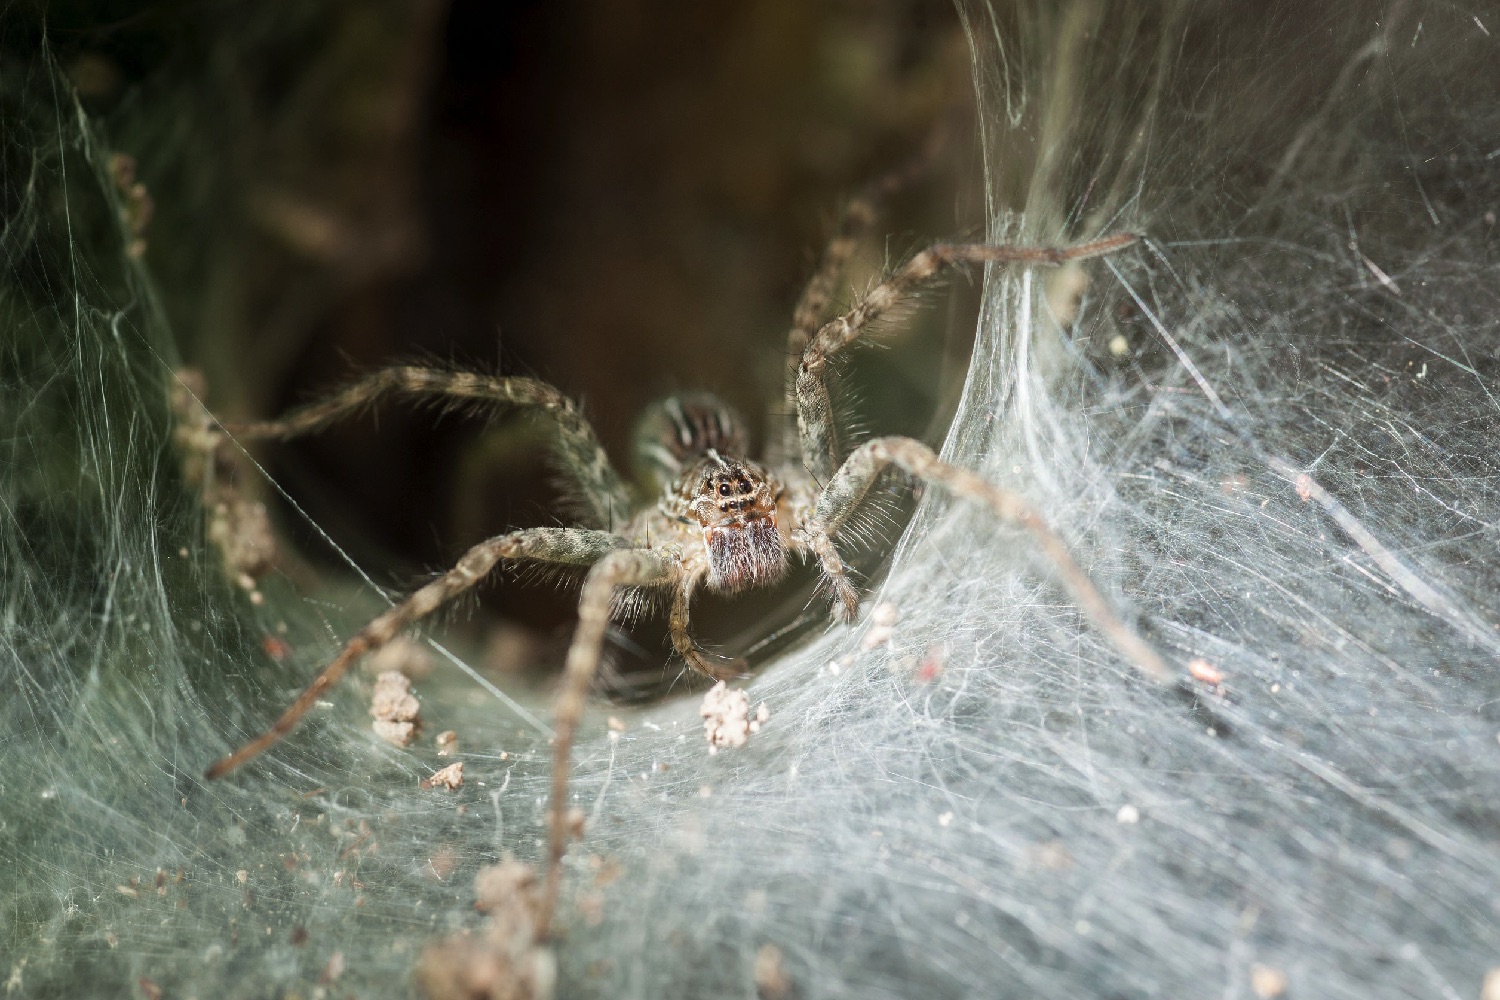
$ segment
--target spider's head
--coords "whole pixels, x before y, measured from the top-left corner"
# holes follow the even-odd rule
[[[693,471],[688,482],[692,498],[688,507],[701,526],[710,561],[709,588],[728,594],[779,582],[787,570],[787,548],[776,519],[780,487],[765,469],[749,461],[727,458],[712,449]]]

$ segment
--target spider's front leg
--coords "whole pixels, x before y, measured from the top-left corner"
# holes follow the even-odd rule
[[[1116,252],[1137,242],[1136,235],[1125,233],[1073,246],[1057,248],[1001,244],[973,244],[937,243],[917,254],[875,286],[851,309],[820,327],[804,348],[792,382],[803,461],[807,471],[818,483],[827,483],[846,455],[839,435],[825,378],[828,359],[849,345],[877,320],[918,289],[934,280],[949,268],[968,263],[1020,263],[1056,266]]]
[[[369,623],[355,635],[266,732],[213,764],[206,772],[207,779],[220,778],[270,747],[287,735],[325,692],[329,690],[360,657],[385,645],[399,633],[482,581],[500,560],[529,560],[560,565],[586,566],[598,563],[627,544],[625,540],[608,532],[565,528],[533,528],[491,538],[471,548],[453,568]]]
[[[545,935],[555,908],[561,873],[561,862],[568,841],[567,794],[572,744],[599,664],[615,595],[623,588],[657,585],[671,581],[680,571],[676,561],[649,549],[621,549],[606,555],[592,567],[585,581],[579,603],[578,622],[567,656],[563,680],[554,708],[555,739],[550,810],[550,844],[546,881],[537,925]]]
[[[835,536],[887,467],[894,465],[914,478],[937,485],[955,496],[982,504],[1003,520],[1023,527],[1033,535],[1060,580],[1083,611],[1124,656],[1151,679],[1163,683],[1171,681],[1172,673],[1159,654],[1118,618],[1088,576],[1072,558],[1065,545],[1024,497],[994,485],[974,473],[945,462],[922,443],[901,436],[872,439],[854,451],[836,472],[816,500],[812,516],[803,529],[809,539],[819,537],[829,541]],[[824,571],[831,576],[843,567],[823,561]]]

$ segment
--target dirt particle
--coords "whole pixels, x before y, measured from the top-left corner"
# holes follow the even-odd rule
[[[720,749],[742,747],[770,718],[769,708],[763,702],[751,718],[748,695],[742,690],[729,688],[725,682],[719,681],[705,696],[699,712],[704,720],[704,730],[712,754]]]
[[[373,727],[378,736],[387,742],[397,746],[408,746],[415,737],[420,725],[420,704],[411,691],[411,680],[398,670],[386,670],[379,675],[372,696],[370,714],[374,720]]]
[[[1250,970],[1250,983],[1252,991],[1261,1000],[1273,1000],[1283,995],[1287,988],[1287,979],[1285,973],[1273,967],[1261,964],[1253,964]]]
[[[419,784],[422,789],[429,789],[441,787],[451,790],[456,790],[464,784],[464,765],[463,761],[457,761],[439,770]]]
[[[753,976],[759,997],[763,1000],[782,1000],[791,994],[792,982],[784,967],[784,958],[781,949],[773,944],[766,944],[759,949],[754,960]]]

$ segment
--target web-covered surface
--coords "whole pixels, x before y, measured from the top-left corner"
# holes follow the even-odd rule
[[[749,687],[773,717],[744,749],[708,756],[690,701],[625,712],[619,739],[593,714],[580,750],[573,792],[589,826],[570,854],[557,950],[563,996],[1272,996],[1477,996],[1486,969],[1500,964],[1500,715],[1495,566],[1500,121],[1496,11],[1401,3],[1318,13],[1163,5],[1147,16],[1047,3],[999,14],[967,4],[997,238],[1046,240],[1132,228],[1148,235],[1143,250],[1085,266],[1091,286],[1076,319],[1045,274],[990,273],[981,337],[946,455],[1036,499],[1097,581],[1171,660],[1205,678],[1164,690],[1143,681],[1079,618],[1022,535],[930,493],[879,596],[899,617],[878,646],[868,619],[767,666]],[[430,726],[457,730],[467,781],[457,793],[417,787],[444,759],[376,744],[354,684],[285,744],[228,781],[204,785],[202,767],[267,722],[379,601],[369,594],[332,608],[273,580],[256,606],[222,578],[170,441],[171,340],[129,246],[104,144],[43,53],[0,67],[4,146],[3,317],[3,748],[0,764],[0,973],[21,997],[152,991],[168,996],[403,995],[424,946],[474,922],[472,874],[505,854],[538,857],[549,751],[538,729],[462,679],[422,690]],[[264,654],[271,635],[292,650],[279,664]]]

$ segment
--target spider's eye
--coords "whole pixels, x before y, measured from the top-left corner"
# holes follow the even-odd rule
[[[740,493],[748,493],[752,490],[749,481],[745,479],[740,479],[737,484]]]
[[[731,488],[728,483],[721,482],[718,487],[718,492],[720,496],[725,497],[729,496],[731,493]]]

